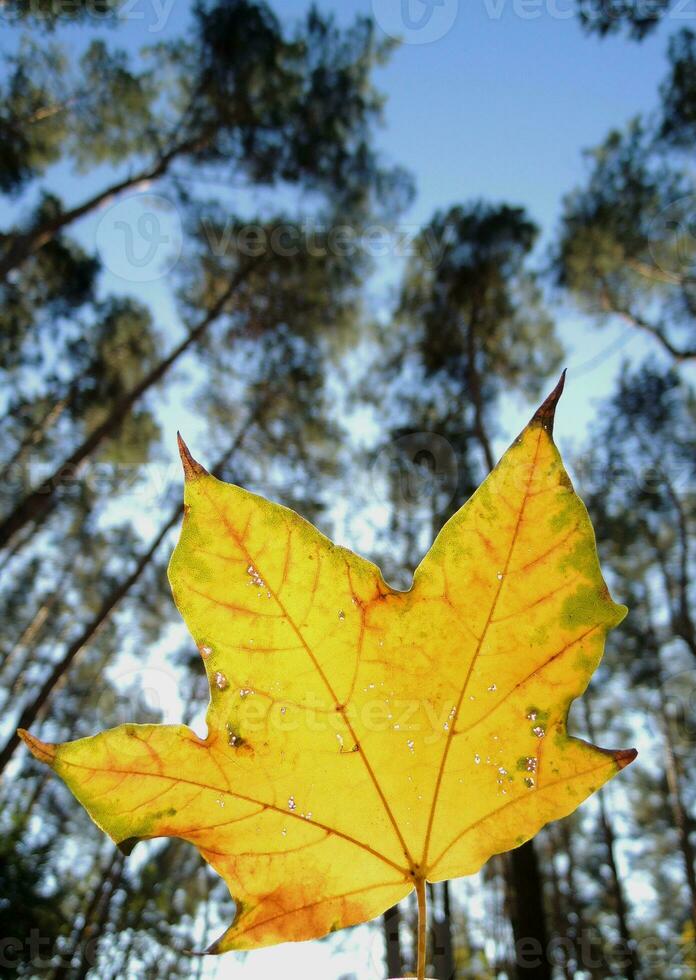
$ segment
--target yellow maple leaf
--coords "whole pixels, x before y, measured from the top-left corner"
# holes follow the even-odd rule
[[[137,840],[171,835],[190,841],[225,880],[238,906],[234,922],[210,950],[219,952],[311,938],[370,919],[429,882],[475,873],[491,856],[529,840],[546,822],[566,815],[635,757],[635,751],[605,751],[566,734],[568,707],[584,690],[602,655],[606,632],[620,622],[626,610],[612,601],[601,574],[590,519],[569,480],[552,438],[553,417],[562,381],[472,498],[444,527],[404,593],[389,588],[376,566],[327,539],[296,513],[210,476],[181,445],[186,479],[184,524],[168,570],[174,598],[201,652],[211,689],[205,740],[185,726],[127,725],[64,745],[45,745],[24,731],[22,736],[35,756],[53,766],[101,829],[127,850]]]

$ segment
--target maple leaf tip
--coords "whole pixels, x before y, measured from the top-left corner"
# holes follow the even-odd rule
[[[179,452],[186,480],[192,480],[207,474],[205,468],[194,459],[180,434],[177,430],[177,440]]]
[[[628,749],[626,750],[620,750],[615,753],[615,760],[620,770],[625,768],[635,760],[638,754],[637,749]]]
[[[56,750],[56,746],[52,744],[42,742],[25,729],[18,728],[17,733],[32,754],[37,760],[45,763],[51,765],[55,758]]]
[[[557,384],[553,390],[547,397],[537,410],[531,420],[530,424],[539,423],[543,425],[552,436],[556,409],[559,401],[564,389],[567,370],[564,367]]]

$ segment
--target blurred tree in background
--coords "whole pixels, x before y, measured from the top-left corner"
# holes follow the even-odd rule
[[[692,31],[684,30],[672,37],[669,48],[670,73],[661,88],[661,106],[655,115],[630,121],[624,129],[612,131],[601,145],[588,153],[589,172],[586,184],[569,194],[565,201],[555,260],[557,281],[601,322],[615,317],[650,336],[674,361],[696,360],[696,237],[693,232],[696,181],[691,160],[696,142],[696,42]]]

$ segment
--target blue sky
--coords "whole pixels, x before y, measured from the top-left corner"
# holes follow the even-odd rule
[[[405,43],[395,54],[390,65],[381,73],[380,82],[388,97],[386,113],[387,127],[381,141],[388,153],[416,173],[420,195],[412,212],[416,220],[425,220],[435,207],[446,206],[454,200],[479,196],[523,202],[546,231],[554,224],[562,195],[582,176],[581,149],[598,143],[610,128],[655,105],[658,84],[664,74],[666,38],[672,23],[639,46],[614,37],[600,42],[583,34],[575,20],[553,17],[554,0],[542,0],[533,20],[519,16],[520,0],[470,0],[460,3],[452,28],[440,39],[426,44]],[[324,5],[347,12],[381,12],[383,1]],[[300,1],[282,3],[283,11],[303,9]],[[568,0],[558,0],[557,9],[569,9]],[[455,7],[454,0],[444,0],[445,7]],[[502,10],[497,20],[488,11]],[[422,0],[411,0],[415,9]]]

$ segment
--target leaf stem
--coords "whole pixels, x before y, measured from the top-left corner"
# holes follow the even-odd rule
[[[418,934],[417,957],[417,980],[425,980],[426,958],[427,930],[427,910],[426,883],[424,878],[417,878],[415,883],[418,907]]]

